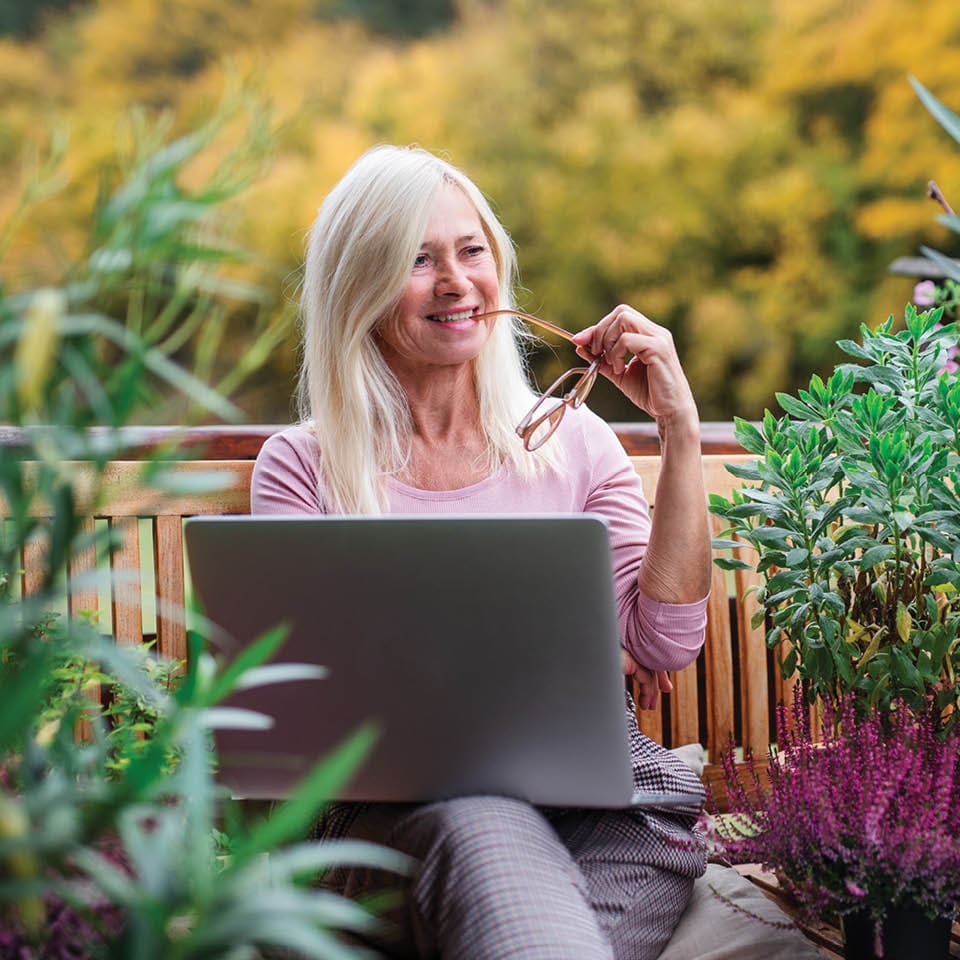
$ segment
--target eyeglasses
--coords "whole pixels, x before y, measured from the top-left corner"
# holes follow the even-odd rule
[[[568,406],[576,409],[585,401],[595,383],[603,355],[593,360],[588,366],[572,368],[561,375],[541,396],[516,428],[516,432],[523,441],[526,450],[532,452],[539,448],[551,437],[558,427]],[[515,310],[500,309],[478,315],[475,319],[483,319],[502,315],[518,317],[554,333],[570,342],[574,342],[571,334],[564,329],[530,314]]]

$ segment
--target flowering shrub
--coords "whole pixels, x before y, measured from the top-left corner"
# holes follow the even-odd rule
[[[917,906],[931,917],[954,917],[960,908],[960,805],[955,801],[960,784],[960,730],[956,727],[938,736],[936,718],[930,713],[919,715],[898,701],[888,713],[877,711],[858,719],[850,696],[835,706],[825,705],[824,742],[816,744],[802,696],[794,700],[791,725],[782,706],[778,715],[778,749],[772,748],[769,766],[769,789],[763,786],[752,757],[739,773],[732,749],[723,759],[730,815],[717,817],[707,827],[713,841],[733,862],[759,862],[776,873],[783,887],[794,896],[803,915],[811,919],[826,914],[845,914],[865,907],[878,920],[891,907]]]

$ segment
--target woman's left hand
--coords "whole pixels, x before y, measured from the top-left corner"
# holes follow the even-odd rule
[[[636,703],[638,708],[644,710],[652,710],[656,708],[660,692],[667,693],[672,692],[673,686],[666,671],[654,671],[638,664],[626,649],[621,648],[623,671],[625,675],[633,678],[636,682]]]
[[[621,304],[597,323],[573,336],[580,358],[591,360],[603,353],[600,372],[609,379],[637,406],[663,426],[677,419],[697,418],[696,404],[676,351],[670,331],[654,322],[630,306]]]

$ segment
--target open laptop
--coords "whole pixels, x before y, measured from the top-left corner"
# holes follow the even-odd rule
[[[609,538],[604,521],[592,515],[446,516],[422,517],[204,517],[187,520],[185,537],[193,586],[207,618],[226,632],[228,657],[282,621],[290,631],[276,661],[320,664],[330,671],[324,679],[288,682],[237,692],[228,702],[271,715],[275,725],[268,731],[218,731],[219,777],[237,797],[282,798],[317,761],[364,721],[374,721],[379,731],[375,746],[338,799],[416,802],[472,794],[496,794],[520,797],[541,805],[611,807],[634,805],[691,807],[691,796],[633,792]]]

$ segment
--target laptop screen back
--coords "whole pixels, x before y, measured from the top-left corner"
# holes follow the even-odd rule
[[[218,734],[219,776],[239,797],[283,797],[311,766],[366,720],[379,730],[374,748],[339,799],[418,802],[465,794],[498,793],[554,805],[619,806],[629,802],[632,791],[609,540],[604,522],[590,515],[545,516],[391,517],[211,517],[188,520],[185,533],[193,585],[207,616],[233,639],[227,657],[282,621],[290,631],[276,661],[316,663],[329,669],[326,679],[277,684],[235,693],[229,704],[259,710],[275,719],[270,731],[223,731]]]

